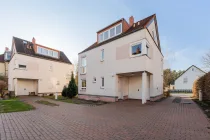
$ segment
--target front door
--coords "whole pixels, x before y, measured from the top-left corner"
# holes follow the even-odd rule
[[[119,90],[118,99],[123,99],[124,96],[128,95],[128,77],[120,77],[119,79],[119,83],[118,90],[119,88],[118,92]]]

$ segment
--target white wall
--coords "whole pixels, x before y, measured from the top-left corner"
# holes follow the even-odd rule
[[[185,89],[183,90],[187,89],[192,90],[193,85],[194,81],[205,74],[205,73],[194,66],[191,67],[183,74],[177,79],[175,81],[175,89]],[[187,78],[187,83],[184,83],[184,78]]]
[[[32,57],[20,54],[15,54],[9,64],[9,91],[14,91],[15,89],[14,79],[37,79],[38,81],[38,93],[46,93],[57,92],[61,92],[64,86],[64,85],[68,84],[69,80],[67,75],[71,75],[71,73],[73,70],[73,65],[68,64],[49,60]],[[21,69],[17,66],[20,64],[26,65],[26,69]],[[56,87],[57,81],[59,81],[60,85]],[[52,67],[52,69],[49,68]]]

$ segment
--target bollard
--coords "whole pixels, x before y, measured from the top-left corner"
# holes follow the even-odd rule
[[[58,97],[58,93],[55,93],[55,99],[56,101]]]
[[[202,101],[202,93],[200,89],[199,92],[199,101]]]

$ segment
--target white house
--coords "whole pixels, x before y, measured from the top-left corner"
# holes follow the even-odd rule
[[[206,73],[199,68],[193,65],[192,65],[175,80],[175,90],[192,90],[193,85],[194,81],[205,74]]]
[[[64,53],[64,52],[51,48],[38,44],[36,42],[35,38],[32,39],[32,42],[15,37],[13,37],[12,44],[11,61],[10,59],[8,70],[8,91],[13,92],[16,96],[23,95],[28,95],[31,93],[36,95],[41,94],[39,95],[46,94],[61,93],[64,86],[67,85],[70,79],[71,72],[73,71],[73,66],[72,64]]]
[[[129,19],[129,23],[123,18],[102,29],[97,32],[97,41],[92,45],[80,53],[79,54],[79,76],[78,74],[79,81],[78,88],[79,98],[90,100],[100,100],[114,102],[119,100],[117,99],[142,99],[142,103],[146,103],[146,100],[150,100],[152,101],[162,97],[163,89],[163,56],[161,52],[157,21],[155,14],[136,22],[135,23],[132,15]]]

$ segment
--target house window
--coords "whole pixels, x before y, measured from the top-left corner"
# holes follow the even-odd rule
[[[24,69],[26,68],[26,65],[23,65],[19,64],[19,68]]]
[[[103,33],[99,34],[99,42],[102,42],[103,40]]]
[[[192,71],[194,71],[194,68],[192,68]]]
[[[115,36],[115,28],[111,28],[110,31],[110,38]]]
[[[101,61],[104,61],[104,49],[102,49],[101,52]]]
[[[96,77],[93,77],[93,83],[96,83]]]
[[[86,73],[86,57],[82,57],[84,58],[81,58],[81,73],[84,74]]]
[[[59,58],[58,57],[58,52],[54,51],[53,52],[53,57]]]
[[[104,88],[104,77],[101,77],[101,88]]]
[[[122,24],[120,24],[116,26],[116,35],[120,34],[122,31]]]
[[[109,31],[105,31],[107,32],[104,32],[104,40],[107,40],[109,37]]]
[[[42,48],[42,54],[47,55],[48,55],[48,50],[44,48]]]
[[[188,82],[188,78],[186,76],[183,80],[183,83],[187,83]]]
[[[142,50],[141,51],[142,46],[141,48],[141,43],[137,44],[136,44],[131,47],[131,49],[132,53],[131,51],[132,55],[137,55],[141,54]]]
[[[4,55],[4,59],[6,60],[10,60],[11,58],[11,52],[6,52]]]
[[[86,89],[86,80],[84,79],[80,80],[82,81],[82,89]]]
[[[148,57],[149,55],[149,48],[147,44],[146,46],[146,53]]]
[[[49,56],[53,57],[53,51],[51,50],[49,50],[48,53]]]
[[[38,53],[41,54],[42,54],[42,48],[40,47],[38,47]]]

